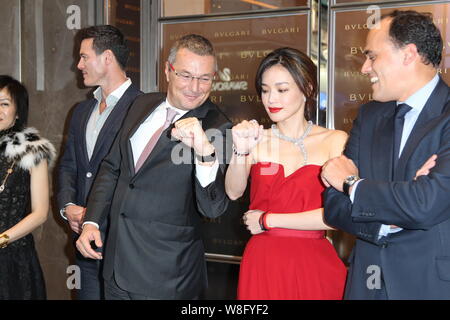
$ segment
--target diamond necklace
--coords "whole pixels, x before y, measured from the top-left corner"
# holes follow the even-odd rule
[[[284,135],[279,132],[279,130],[275,124],[274,123],[271,127],[272,131],[275,136],[283,140],[290,142],[299,147],[302,153],[304,159],[303,164],[304,165],[308,164],[307,163],[307,153],[306,149],[304,145],[304,140],[310,132],[312,128],[313,124],[312,121],[307,121],[307,126],[302,136],[298,138],[292,138]]]

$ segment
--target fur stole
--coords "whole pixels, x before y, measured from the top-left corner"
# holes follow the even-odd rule
[[[2,154],[12,161],[15,160],[17,166],[25,170],[29,170],[33,167],[37,166],[43,159],[47,160],[49,167],[52,167],[56,154],[54,146],[46,139],[39,136],[39,132],[34,128],[30,127],[20,131],[13,131],[0,136],[0,153]]]

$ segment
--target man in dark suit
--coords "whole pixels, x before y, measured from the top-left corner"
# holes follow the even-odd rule
[[[350,265],[346,289],[346,299],[450,299],[450,91],[448,85],[438,76],[437,69],[441,60],[443,44],[440,33],[434,24],[431,16],[413,11],[395,11],[381,19],[380,26],[369,31],[365,53],[367,58],[361,70],[371,78],[374,101],[362,106],[353,126],[344,156],[331,160],[323,166],[322,179],[333,187],[325,191],[325,219],[329,224],[356,236],[357,240],[349,261]]]
[[[79,67],[83,75],[85,85],[89,87],[98,86],[94,93],[94,98],[82,102],[76,106],[70,122],[68,138],[59,168],[59,178],[58,201],[62,217],[66,219],[77,237],[81,230],[88,195],[102,160],[107,155],[127,113],[130,106],[136,97],[142,93],[131,84],[131,80],[126,76],[125,69],[129,54],[123,35],[117,28],[107,25],[86,28],[80,31],[81,41]],[[77,252],[76,260],[81,272],[81,287],[78,291],[78,298],[83,300],[100,299],[104,297],[103,293],[100,261],[94,261],[83,257]],[[107,220],[101,224],[101,231],[104,235],[107,230]]]
[[[207,284],[204,250],[200,232],[201,215],[213,218],[225,212],[229,201],[224,191],[224,150],[226,129],[231,129],[231,124],[225,115],[208,99],[217,68],[215,54],[211,44],[207,39],[197,35],[187,35],[178,40],[171,50],[165,66],[165,73],[168,84],[168,94],[152,93],[139,97],[132,106],[112,150],[103,163],[88,202],[86,220],[97,224],[108,215],[112,221],[106,244],[104,268],[106,299],[197,299]],[[96,246],[101,247],[102,243],[97,227],[86,222],[76,246],[85,257],[102,260],[102,255],[92,249],[89,242],[94,241]],[[147,150],[152,141],[157,141],[152,151]],[[206,133],[214,135],[213,143],[210,142]]]

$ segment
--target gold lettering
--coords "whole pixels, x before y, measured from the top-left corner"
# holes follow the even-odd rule
[[[357,71],[344,71],[343,74],[343,76],[348,78],[361,77],[365,77],[367,76],[362,73]]]
[[[240,101],[244,103],[253,102],[261,102],[261,100],[259,96],[255,95],[241,95],[240,97]]]
[[[350,53],[351,55],[355,55],[360,53],[364,53],[364,48],[362,47],[350,47]]]
[[[280,28],[262,29],[262,31],[261,31],[263,35],[272,34],[292,33],[299,33],[300,31],[300,27],[280,27]]]
[[[221,103],[223,102],[223,98],[222,96],[218,96],[212,95],[211,94],[210,99],[213,103]]]
[[[343,118],[343,124],[352,124],[354,120],[350,118]]]
[[[247,50],[249,51],[241,51],[240,53],[241,59],[256,58],[263,58],[269,54],[272,50],[255,50],[257,51],[251,50]]]
[[[368,25],[366,24],[348,24],[344,26],[344,30],[346,31],[359,30],[368,30]]]
[[[370,93],[353,93],[349,94],[349,101],[353,102],[362,101],[368,101],[373,100],[372,98],[372,94]]]
[[[214,33],[214,37],[216,38],[229,37],[237,37],[246,36],[250,36],[250,30],[241,30],[237,31],[219,31]]]

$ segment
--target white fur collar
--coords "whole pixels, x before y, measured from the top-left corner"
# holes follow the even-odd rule
[[[52,165],[56,155],[55,147],[46,139],[40,137],[39,132],[34,128],[30,127],[18,132],[12,132],[1,137],[0,138],[0,152],[4,153],[4,155],[12,160],[16,160],[16,165],[25,170],[28,170],[36,166],[44,159],[46,159],[50,167]]]

